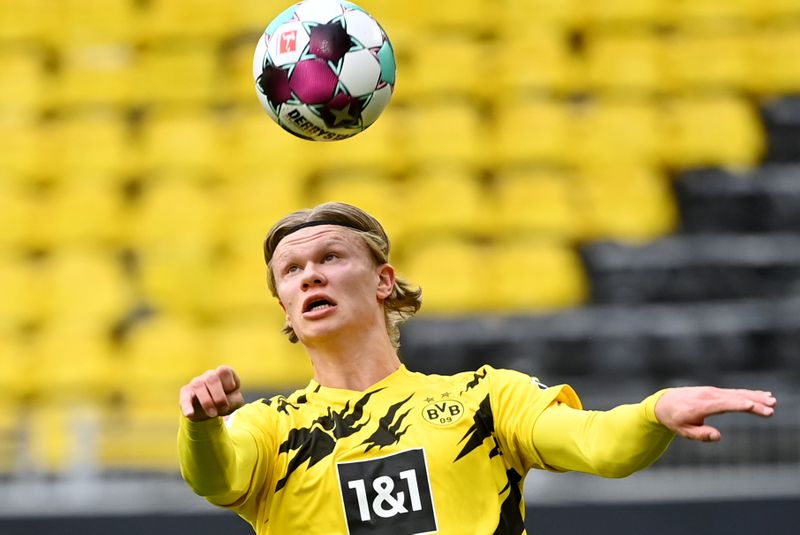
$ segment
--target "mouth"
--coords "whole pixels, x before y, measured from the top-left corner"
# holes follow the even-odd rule
[[[311,298],[305,301],[303,307],[303,313],[314,312],[318,312],[332,308],[336,306],[336,303],[326,297],[319,296]]]

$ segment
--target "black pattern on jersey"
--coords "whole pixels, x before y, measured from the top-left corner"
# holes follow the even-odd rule
[[[290,407],[296,410],[299,409],[299,406],[292,403],[286,398],[282,396],[274,398],[275,405],[276,410],[281,413],[288,414],[288,408]],[[263,403],[271,407],[273,403],[273,399],[262,400]]]
[[[487,370],[483,368],[482,373],[478,372],[475,372],[472,379],[466,384],[465,389],[461,391],[459,395],[463,394],[473,388],[477,387],[481,380],[487,377]]]
[[[493,415],[491,407],[489,394],[481,402],[473,418],[473,424],[459,442],[459,444],[467,440],[463,448],[454,461],[455,462],[480,446],[486,438],[493,437],[494,429]],[[499,454],[500,452],[495,440],[495,446],[490,453],[490,458]]]
[[[522,476],[517,473],[514,469],[510,469],[506,472],[508,479],[508,484],[501,490],[500,495],[508,490],[508,494],[502,503],[498,525],[494,532],[494,535],[519,535],[523,533],[525,528],[524,521],[521,510],[522,500],[522,492],[521,488]]]
[[[370,397],[383,389],[379,389],[367,393],[354,404],[351,411],[349,400],[345,405],[344,410],[337,412],[328,407],[328,413],[314,420],[309,427],[292,429],[287,439],[279,446],[279,454],[297,451],[289,461],[285,476],[276,483],[276,492],[280,491],[285,485],[290,475],[308,460],[309,468],[317,463],[332,453],[337,439],[349,436],[361,430],[369,421],[369,417],[363,422],[364,408]]]
[[[410,426],[410,424],[400,431],[403,421],[411,411],[411,408],[402,414],[395,420],[395,416],[398,410],[412,398],[414,394],[412,394],[406,399],[391,406],[384,417],[380,418],[378,427],[374,433],[361,444],[368,445],[365,451],[365,453],[376,447],[379,449],[399,442],[400,438],[404,435]]]

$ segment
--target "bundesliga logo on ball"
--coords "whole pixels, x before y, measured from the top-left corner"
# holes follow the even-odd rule
[[[332,141],[348,138],[364,130],[376,120],[390,100],[394,89],[396,68],[393,49],[386,34],[376,20],[357,5],[341,0],[305,0],[286,9],[268,25],[256,48],[254,58],[254,74],[259,100],[271,118],[295,136],[314,141]]]

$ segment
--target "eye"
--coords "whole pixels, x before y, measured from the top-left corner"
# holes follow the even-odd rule
[[[286,267],[284,271],[287,274],[295,273],[299,270],[299,266],[295,265],[296,264],[291,264]]]
[[[327,253],[323,258],[323,262],[325,263],[330,262],[338,258],[338,255],[334,253]]]

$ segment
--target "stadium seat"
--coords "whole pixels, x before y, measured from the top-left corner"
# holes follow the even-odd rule
[[[3,230],[0,234],[0,252],[21,250],[27,246],[34,214],[36,210],[37,197],[34,193],[22,185],[15,182],[11,175],[0,175],[0,226]]]
[[[236,370],[242,382],[242,387],[245,391],[261,395],[268,395],[272,393],[286,393],[298,388],[304,387],[313,376],[314,372],[308,356],[300,344],[291,344],[281,331],[284,325],[284,317],[275,301],[269,304],[274,310],[265,314],[249,315],[230,315],[226,321],[213,328],[209,334],[219,364],[227,364]]]
[[[98,420],[96,440],[96,460],[98,469],[108,474],[155,473],[160,472],[173,474],[178,466],[177,451],[175,443],[180,414],[177,405],[177,389],[169,401],[155,401],[136,403],[125,403],[104,407]]]
[[[44,145],[40,122],[35,115],[23,113],[9,112],[0,114],[0,143],[2,143],[0,153],[0,167],[3,173],[2,180],[13,180],[21,182],[41,180],[41,175],[38,174],[42,151]]]
[[[586,168],[576,175],[578,185],[576,191],[581,208],[580,212],[583,222],[582,234],[586,240],[600,239],[605,238],[636,241],[653,239],[675,231],[677,224],[677,210],[668,177],[656,168],[623,165],[617,166]]]
[[[562,237],[568,239],[576,237],[580,230],[577,214],[578,205],[574,193],[574,184],[570,174],[563,172],[538,170],[534,168],[503,172],[493,178],[491,194],[491,224],[497,235],[537,234]]]
[[[486,83],[487,49],[483,41],[473,38],[434,33],[429,35],[423,34],[416,39],[414,53],[410,55],[404,68],[398,67],[401,82],[396,87],[396,98],[404,102],[417,102],[422,98],[440,98],[451,99],[455,97],[481,98],[494,95],[491,85]]]
[[[52,99],[58,107],[65,109],[86,108],[123,108],[135,104],[141,97],[136,88],[136,69],[138,54],[133,45],[122,44],[110,46],[87,47],[63,50],[60,54],[60,69],[53,77],[51,89]]]
[[[496,116],[491,134],[493,140],[489,147],[495,166],[538,165],[554,165],[559,166],[568,165],[572,162],[573,126],[569,104],[564,101],[556,99],[521,99],[512,101],[495,109]]]
[[[223,57],[220,65],[221,75],[220,85],[221,93],[227,101],[238,104],[247,105],[255,102],[257,92],[254,75],[254,51],[260,35],[255,35],[252,40],[236,40],[234,45],[222,51]]]
[[[14,325],[7,324],[4,318],[0,318],[0,368],[3,372],[0,376],[0,413],[11,418],[19,403],[31,398],[35,391],[34,383],[26,379],[33,375],[34,369],[29,347],[17,333]],[[0,421],[0,434],[3,433],[3,425],[10,420]],[[3,285],[3,281],[0,277],[0,284]],[[5,310],[1,310],[0,314],[4,314]],[[4,269],[0,263],[0,270]],[[10,296],[6,292],[3,296]],[[7,408],[8,412],[2,408]],[[12,298],[17,296],[11,295]]]
[[[577,162],[586,166],[628,163],[648,165],[659,165],[663,159],[663,145],[667,143],[661,110],[656,99],[650,98],[600,98],[590,99],[581,107],[573,124],[574,137],[571,144],[571,149]]]
[[[211,283],[207,290],[209,302],[209,309],[220,321],[234,314],[259,313],[272,308],[278,308],[277,303],[270,294],[267,283],[267,269],[261,251],[261,240],[254,239],[248,249],[241,247],[224,255],[215,262]],[[262,238],[267,234],[265,229]]]
[[[573,307],[584,303],[588,296],[588,281],[583,269],[581,260],[574,249],[566,242],[537,239],[527,239],[520,237],[498,242],[493,248],[493,253],[481,268],[490,270],[489,277],[492,282],[484,291],[490,301],[489,307],[496,311],[544,311]]]
[[[487,89],[487,98],[497,109],[507,105],[507,95],[517,95],[534,92],[562,94],[574,89],[575,60],[569,49],[568,35],[564,30],[548,27],[538,28],[534,31],[518,32],[513,24],[501,25],[505,30],[491,46],[489,53],[491,58],[486,67],[491,74],[488,79],[493,81]]]
[[[22,428],[21,408],[15,404],[4,401],[0,401],[0,478],[6,479],[10,477],[20,470],[20,466],[22,462],[23,435]]]
[[[65,317],[77,321],[90,322],[101,328],[109,328],[117,321],[123,318],[132,304],[129,285],[120,260],[110,251],[92,247],[82,248],[75,246],[68,248],[58,249],[43,262],[40,274],[46,302],[46,316],[51,321],[62,321]]]
[[[179,42],[156,45],[145,49],[136,56],[133,84],[137,102],[142,105],[197,105],[206,106],[215,102],[219,97],[219,77],[217,49],[208,42]]]
[[[178,170],[190,171],[199,176],[219,173],[224,164],[221,160],[221,146],[224,139],[224,124],[212,113],[202,108],[185,110],[165,111],[148,116],[142,127],[142,166],[147,172]]]
[[[3,297],[0,301],[0,332],[11,331],[34,323],[44,317],[44,301],[40,272],[33,264],[14,254],[6,253],[0,256],[0,293]]]
[[[650,27],[663,24],[667,16],[668,3],[661,0],[607,0],[602,2],[593,2],[585,4],[584,24],[589,28],[613,28]]]
[[[794,0],[749,0],[749,8],[755,20],[759,22],[774,22],[789,21],[800,15],[800,5]]]
[[[25,110],[32,113],[38,112],[49,102],[52,91],[48,84],[48,74],[45,67],[45,57],[43,49],[32,46],[1,46],[0,51],[0,70],[6,80],[13,80],[13,83],[5,83],[0,86],[0,111],[9,109],[14,111]]]
[[[548,0],[508,0],[502,4],[502,17],[497,24],[513,28],[519,28],[516,22],[523,21],[526,25],[530,24],[535,28],[541,27],[550,28],[554,27],[573,29],[582,27],[585,22],[586,7],[584,3],[579,0],[566,0],[555,2]]]
[[[147,41],[188,40],[195,42],[224,39],[235,30],[232,4],[210,0],[199,0],[191,2],[177,2],[173,0],[153,0],[148,3],[143,15],[142,30]]]
[[[405,231],[410,234],[448,233],[483,234],[490,230],[491,216],[485,202],[486,197],[481,178],[473,168],[461,166],[434,166],[419,169],[404,179],[403,186],[403,210],[407,215]],[[404,239],[400,236],[395,236],[396,241]]]
[[[730,165],[752,166],[759,161],[765,151],[765,135],[757,113],[748,100],[736,96],[724,94],[720,96],[690,96],[673,99],[667,103],[665,119],[668,141],[665,153],[667,163],[680,169],[694,167]]]
[[[19,2],[15,0],[0,0],[0,40],[34,43],[46,41],[58,29],[58,15],[52,7],[53,3],[51,0],[32,0],[24,2]]]
[[[415,164],[427,165],[440,163],[478,165],[485,161],[488,155],[488,145],[485,140],[486,127],[484,118],[476,107],[466,101],[456,99],[416,106],[408,112],[404,122],[399,125],[403,129],[400,146],[407,146],[408,158]]]
[[[52,319],[36,338],[31,350],[32,372],[30,379],[36,386],[36,398],[38,402],[51,403],[101,402],[114,397],[118,384],[118,362],[111,356],[113,351],[109,334],[113,325],[85,317],[64,317]]]
[[[586,49],[584,59],[585,63],[583,83],[588,91],[600,94],[611,93],[634,94],[652,94],[662,90],[664,82],[660,56],[662,45],[654,31],[633,30],[629,32],[596,31],[587,34],[585,45]]]
[[[420,311],[422,315],[433,314],[457,314],[470,313],[485,309],[490,298],[491,276],[487,267],[490,263],[487,247],[459,238],[431,237],[414,242],[408,241],[404,244],[402,259],[397,266],[401,276],[406,277],[412,284],[419,285],[423,290],[424,305]]]
[[[748,49],[748,36],[752,34],[751,30],[735,27],[718,30],[694,30],[688,29],[676,32],[666,40],[662,52],[665,87],[673,92],[684,92],[718,90],[745,90],[750,83],[751,67]]]
[[[768,25],[753,36],[751,41],[752,51],[752,61],[750,65],[749,88],[758,94],[772,96],[786,94],[797,94],[800,90],[800,27],[796,25],[777,25]]]
[[[161,406],[170,403],[172,407],[176,407],[180,387],[196,376],[218,364],[219,355],[216,355],[205,330],[194,321],[177,315],[163,312],[134,324],[127,334],[120,356],[119,374],[125,379],[121,387],[122,396],[125,401],[134,405],[146,405],[151,404]]]
[[[133,139],[127,119],[121,113],[105,111],[65,114],[61,119],[48,122],[43,130],[42,143],[49,158],[42,158],[39,164],[39,173],[58,181],[62,176],[77,175],[90,175],[129,176],[135,172],[137,155],[133,146]],[[85,150],[90,146],[93,150]]]
[[[715,27],[746,23],[752,20],[754,16],[754,2],[750,0],[675,0],[667,3],[666,10],[672,23],[682,27]]]
[[[183,314],[189,317],[203,318],[215,316],[216,312],[213,307],[213,297],[208,290],[214,283],[215,272],[214,267],[217,260],[212,244],[191,243],[184,246],[178,242],[171,244],[165,243],[138,251],[138,274],[142,300],[149,306],[157,310],[172,314]]]
[[[61,49],[76,47],[131,43],[139,41],[142,21],[140,3],[135,0],[61,0],[57,3],[57,11],[60,21],[58,33],[50,37],[54,45]]]

